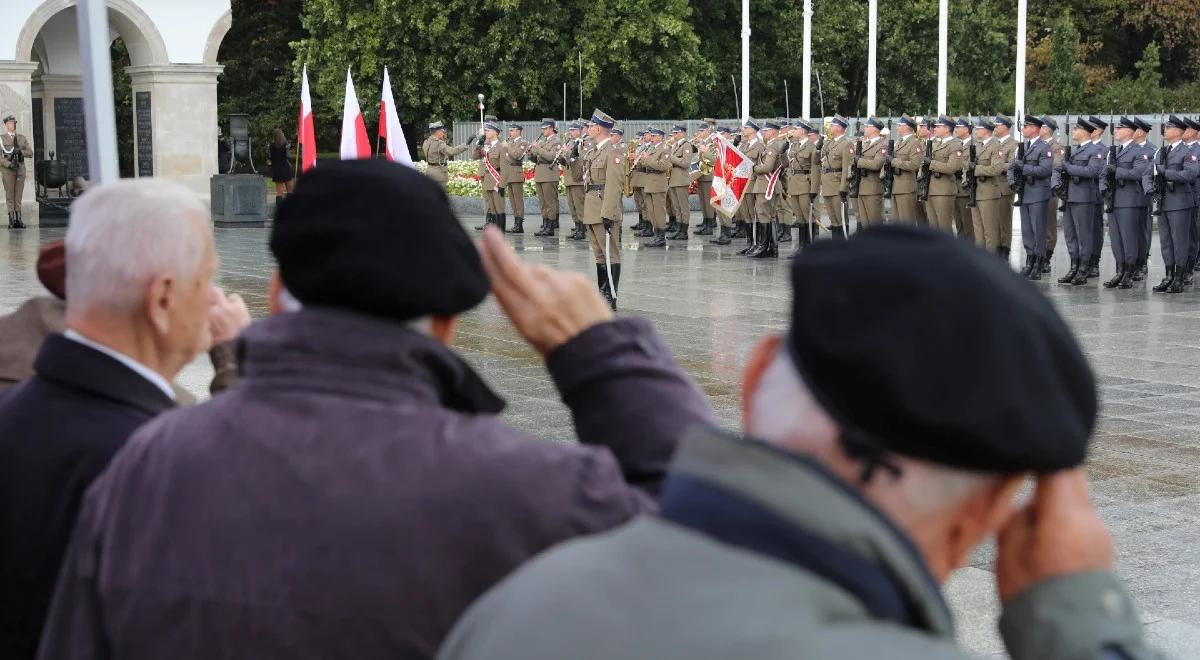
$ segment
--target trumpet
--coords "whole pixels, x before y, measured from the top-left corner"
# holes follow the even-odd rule
[[[636,142],[631,140],[627,148],[625,167],[625,174],[623,190],[624,197],[632,197],[634,193],[632,183],[632,173],[634,165],[634,155],[637,150],[637,146]]]

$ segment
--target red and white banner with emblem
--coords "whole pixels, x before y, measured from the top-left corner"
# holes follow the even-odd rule
[[[753,163],[726,138],[719,135],[715,141],[716,156],[713,171],[713,180],[710,195],[713,208],[730,218],[734,215],[741,203],[745,191],[751,178]]]

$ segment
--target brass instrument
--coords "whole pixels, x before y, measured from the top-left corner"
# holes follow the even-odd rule
[[[626,154],[625,171],[625,175],[623,193],[625,197],[633,197],[632,174],[634,163],[634,157],[637,146],[636,141],[631,140],[628,145]]]

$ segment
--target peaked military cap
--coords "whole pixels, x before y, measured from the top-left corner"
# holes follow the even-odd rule
[[[501,131],[500,127],[493,123],[489,122],[484,124],[484,129],[494,131],[498,133]]]
[[[1027,126],[1034,126],[1040,128],[1044,125],[1043,120],[1038,117],[1034,115],[1027,115],[1024,119],[1023,124]]]
[[[1003,473],[1050,472],[1082,464],[1097,416],[1097,395],[1094,375],[1071,331],[1048,298],[1000,260],[948,234],[917,227],[884,225],[842,241],[820,241],[800,253],[792,264],[792,322],[784,346],[801,379],[838,426],[844,449],[870,465],[886,464],[887,454],[906,456],[955,468]],[[870,391],[873,405],[862,406],[863,391]],[[1028,355],[1050,356],[1054,359],[1023,360]]]
[[[932,130],[938,121],[933,118],[929,117],[924,119],[922,123],[927,127],[925,128]]]
[[[1189,124],[1189,127],[1196,130],[1200,130],[1200,122],[1195,119],[1187,117],[1182,118]]]
[[[778,130],[782,127],[779,122],[775,120],[766,120],[762,126],[766,129],[773,129]]]
[[[866,120],[865,125],[873,127],[877,129],[884,129],[884,124],[876,118],[872,116]]]
[[[649,127],[646,131],[647,135],[665,136],[665,131],[656,127]]]
[[[540,126],[544,128],[557,128],[557,123],[555,119],[549,118],[542,118]]]
[[[717,124],[717,119],[708,117],[701,119],[704,124],[710,125],[708,126],[715,127]]]
[[[687,129],[685,125],[681,124],[677,124],[672,126],[671,131],[674,132],[686,133]]]
[[[593,123],[607,129],[612,129],[615,124],[615,120],[606,113],[598,108],[595,108],[591,120]]]
[[[731,133],[731,129],[729,127],[725,126],[719,126],[716,128],[716,132],[721,133],[729,134]]]
[[[1147,122],[1139,118],[1134,117],[1134,121],[1138,129],[1143,131],[1148,134],[1153,130],[1151,125]]]
[[[624,132],[623,129],[619,128],[613,128],[611,132],[613,133],[611,134],[617,135],[624,136]]]
[[[955,120],[955,127],[961,127],[972,128],[972,123],[966,118],[960,117]]]
[[[849,126],[848,120],[840,115],[835,115],[830,121],[834,124],[838,124],[844,128],[848,128]]]
[[[760,130],[760,126],[753,118],[748,118],[743,124],[744,127],[748,127],[754,130]]]
[[[898,123],[906,125],[915,130],[917,128],[917,124],[916,120],[906,114],[904,114],[898,119]]]
[[[957,120],[951,118],[945,115],[940,115],[936,121],[934,125],[940,125],[948,127],[953,128],[958,125]]]
[[[1124,128],[1132,130],[1136,130],[1138,127],[1136,122],[1132,119],[1128,117],[1122,116],[1117,123],[1117,127]]]
[[[1188,128],[1188,124],[1186,120],[1175,115],[1170,115],[1166,122],[1166,125],[1175,127],[1181,130],[1185,130]]]
[[[1092,125],[1095,129],[1103,131],[1108,128],[1108,123],[1098,117],[1094,116],[1090,116],[1088,119],[1088,123]]]
[[[510,131],[517,130],[515,131],[523,132],[523,127],[518,124],[512,123],[508,125],[507,129]]]
[[[1094,131],[1095,127],[1087,121],[1089,120],[1082,117],[1079,117],[1076,122],[1076,127],[1081,128],[1089,132]]]
[[[986,117],[980,116],[975,119],[973,128],[980,129],[984,129],[990,131],[994,130],[995,126]]]
[[[648,133],[644,130],[640,130],[635,133],[636,138],[637,137],[643,137]]]
[[[428,125],[428,130],[431,132],[443,129],[445,128],[444,124],[440,121],[436,121]]]
[[[997,114],[993,119],[994,125],[1003,125],[1009,128],[1013,127],[1013,121],[1008,117],[1001,114]]]
[[[802,129],[809,133],[815,132],[814,128],[811,124],[806,121],[802,120],[797,120],[794,122],[794,126]]]
[[[1047,115],[1042,117],[1042,121],[1044,125],[1048,127],[1053,131],[1057,131],[1059,127],[1055,119],[1049,115]]]

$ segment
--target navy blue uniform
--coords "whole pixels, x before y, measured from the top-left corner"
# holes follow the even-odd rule
[[[1167,184],[1163,206],[1164,212],[1160,219],[1160,240],[1164,264],[1168,267],[1183,267],[1187,261],[1192,231],[1192,211],[1196,205],[1194,185],[1200,170],[1197,154],[1184,143],[1178,142],[1167,147],[1166,164],[1162,172]]]
[[[1053,169],[1053,151],[1051,145],[1038,138],[1026,144],[1024,158],[1013,167],[1019,167],[1024,179],[1024,188],[1022,193],[1020,210],[1023,244],[1027,254],[1040,259],[1046,257],[1047,233],[1047,216],[1051,191],[1050,179]]]
[[[1115,163],[1115,175],[1114,208],[1109,220],[1109,236],[1113,255],[1118,268],[1123,265],[1131,268],[1140,257],[1144,220],[1149,201],[1142,184],[1147,172],[1151,172],[1153,167],[1152,155],[1131,142],[1118,148]]]
[[[1099,199],[1099,179],[1103,175],[1106,165],[1104,147],[1089,142],[1072,150],[1071,157],[1063,161],[1062,170],[1070,179],[1068,199],[1064,213],[1064,235],[1072,260],[1080,260],[1086,266],[1092,255],[1095,243],[1095,209]]]

